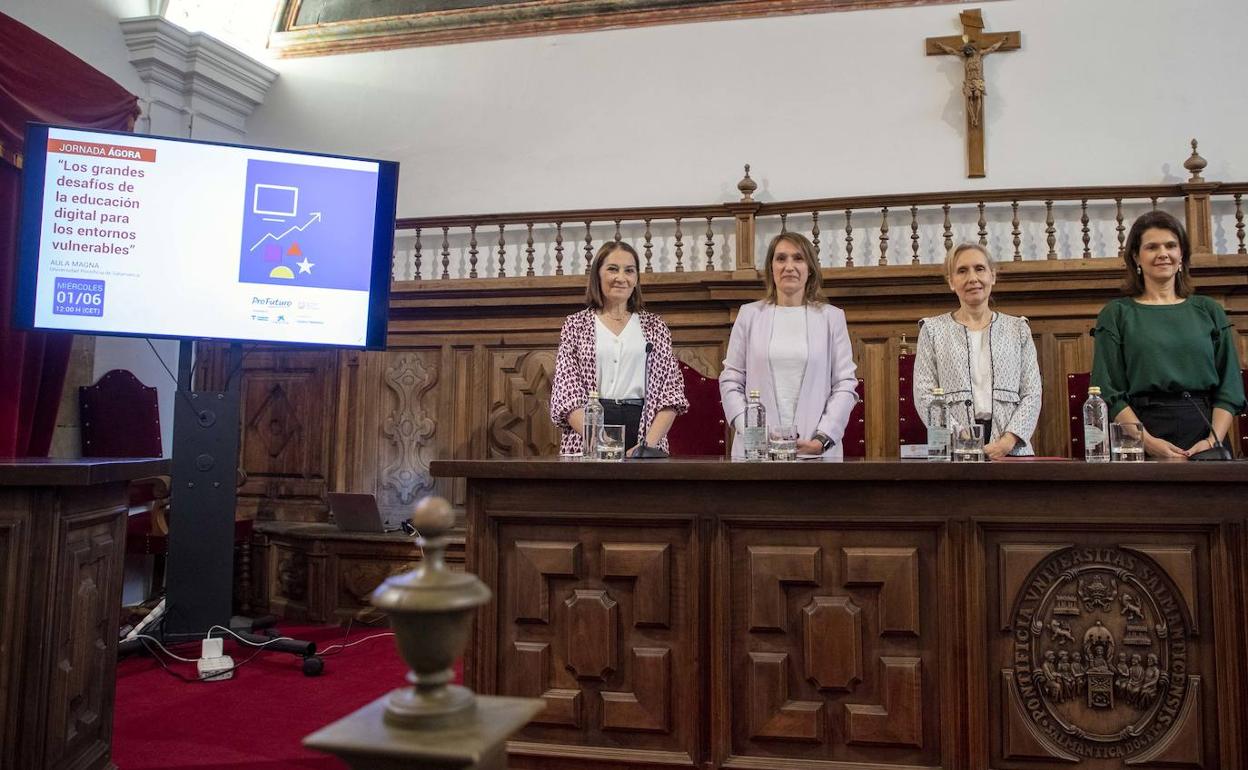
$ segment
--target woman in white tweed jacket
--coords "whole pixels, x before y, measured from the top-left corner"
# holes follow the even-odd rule
[[[1021,456],[1034,454],[1031,443],[1041,407],[1042,387],[1034,342],[1026,319],[995,312],[988,305],[997,271],[985,248],[970,243],[956,246],[945,259],[946,280],[959,300],[958,310],[922,320],[913,376],[913,399],[922,420],[927,423],[933,388],[943,388],[952,418],[964,423],[973,420],[985,426],[985,453],[990,459],[1007,455]]]

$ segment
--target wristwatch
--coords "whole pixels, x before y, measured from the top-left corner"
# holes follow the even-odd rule
[[[827,452],[835,443],[835,441],[825,434],[821,432],[815,432],[812,437],[813,440],[818,441],[821,445],[821,452]]]

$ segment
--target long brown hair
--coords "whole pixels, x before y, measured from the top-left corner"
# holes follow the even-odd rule
[[[787,241],[798,249],[807,265],[808,273],[804,289],[803,304],[820,304],[826,301],[820,294],[822,275],[813,244],[803,235],[799,233],[786,231],[779,234],[770,241],[767,251],[763,273],[765,288],[764,302],[773,304],[777,303],[777,290],[773,273],[773,264],[776,248],[780,242]]]
[[[1175,275],[1175,294],[1179,297],[1186,297],[1193,293],[1193,288],[1189,277],[1190,271],[1190,243],[1188,235],[1182,223],[1169,213],[1159,210],[1153,210],[1142,215],[1135,220],[1130,229],[1124,246],[1124,261],[1126,269],[1126,277],[1123,287],[1124,293],[1132,297],[1138,297],[1144,293],[1145,285],[1138,261],[1138,255],[1144,233],[1150,229],[1167,230],[1174,234],[1179,243],[1181,252],[1181,269]]]
[[[605,305],[605,299],[601,287],[601,278],[599,274],[602,265],[606,258],[617,251],[624,251],[632,256],[637,272],[638,280],[627,302],[627,308],[629,312],[636,312],[644,310],[644,302],[642,296],[640,284],[640,276],[641,272],[639,255],[633,246],[623,241],[608,241],[601,246],[596,253],[589,270],[586,294],[586,303],[591,309],[602,310]]]

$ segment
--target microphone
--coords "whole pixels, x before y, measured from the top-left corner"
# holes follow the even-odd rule
[[[1234,459],[1231,453],[1220,441],[1210,421],[1205,415],[1188,391],[1183,391],[1182,396],[1197,412],[1209,430],[1213,446],[1209,449],[1191,455],[1188,459],[1192,461],[1229,461]]]
[[[633,455],[633,459],[659,459],[669,457],[668,453],[657,447],[648,446],[645,435],[640,435],[638,445]],[[643,397],[648,398],[648,387],[650,376],[651,355],[654,347],[652,342],[647,341],[645,347],[644,380],[643,389],[644,387]]]

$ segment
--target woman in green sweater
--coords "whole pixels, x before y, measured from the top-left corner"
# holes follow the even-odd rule
[[[1223,308],[1211,298],[1192,293],[1189,242],[1184,226],[1170,214],[1154,210],[1138,218],[1131,227],[1125,246],[1128,296],[1111,301],[1100,311],[1094,331],[1094,363],[1090,382],[1100,388],[1111,418],[1118,422],[1141,422],[1145,428],[1145,452],[1152,458],[1186,459],[1223,441],[1236,413],[1243,408],[1245,399],[1235,342],[1236,333]]]

